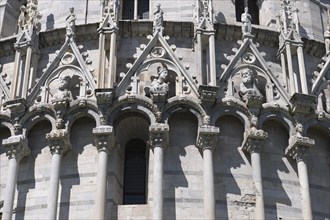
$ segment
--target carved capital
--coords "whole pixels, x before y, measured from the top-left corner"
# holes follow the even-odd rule
[[[217,93],[219,89],[219,87],[215,86],[200,85],[198,89],[199,94],[202,101],[205,102],[210,102],[214,103],[216,98]]]
[[[285,155],[294,159],[298,162],[304,159],[304,157],[308,149],[315,144],[315,141],[314,140],[307,137],[302,137],[297,135],[293,135],[289,140],[289,146],[287,147],[285,151]]]
[[[7,155],[9,159],[16,158],[18,162],[19,161],[26,156],[28,156],[29,155],[31,151],[30,150],[27,146],[27,142],[22,135],[15,135],[17,136],[12,136],[7,139],[5,139],[2,141],[2,145],[7,149],[6,155]]]
[[[98,151],[104,151],[107,153],[108,153],[113,149],[114,143],[114,138],[113,127],[104,125],[105,126],[100,126],[93,129],[93,133],[95,146],[96,146]]]
[[[56,129],[58,130],[54,130],[47,134],[46,133],[46,138],[49,144],[50,150],[52,154],[59,154],[62,156],[63,156],[65,152],[71,149],[72,149],[72,147],[69,140],[69,136],[67,130],[63,129]]]
[[[107,88],[103,89],[96,89],[95,91],[95,95],[97,100],[97,104],[100,105],[106,105],[111,104],[114,93],[114,89],[112,88]]]
[[[315,108],[317,101],[317,97],[313,95],[309,95],[298,93],[294,93],[290,100],[290,101],[292,105],[292,109],[293,113],[307,114],[308,113]]]
[[[247,129],[244,134],[244,139],[242,145],[242,150],[243,150],[250,153],[250,154],[255,153],[260,153],[260,150],[262,146],[264,140],[268,137],[268,133],[262,130],[258,130],[254,127]]]
[[[217,137],[220,132],[218,127],[216,127],[208,125],[204,125],[200,127],[199,128],[199,132],[198,134],[196,146],[201,150],[209,149],[213,150],[215,148],[217,140]]]
[[[21,98],[17,99],[8,101],[3,104],[4,109],[9,109],[11,113],[11,117],[16,120],[21,117],[25,114],[27,108],[27,104],[25,99]]]
[[[56,99],[52,100],[52,105],[53,103],[54,108],[57,112],[60,111],[64,111],[67,107],[69,104],[70,100],[68,98],[64,98],[62,99]]]
[[[156,123],[151,125],[150,124],[149,131],[150,137],[149,144],[152,149],[156,147],[156,146],[165,148],[166,147],[168,146],[169,142],[169,128],[168,124],[160,123]]]

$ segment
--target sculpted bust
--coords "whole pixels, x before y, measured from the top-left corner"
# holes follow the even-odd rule
[[[54,94],[53,99],[54,100],[69,99],[73,99],[71,91],[69,89],[70,80],[70,76],[66,75],[64,76],[60,76],[59,80],[60,80],[58,91]]]
[[[246,68],[245,68],[240,71],[242,77],[242,81],[240,84],[240,89],[239,93],[241,97],[244,101],[248,99],[249,97],[253,96],[262,97],[262,95],[258,89],[255,83],[254,73],[252,69]]]
[[[242,25],[242,30],[243,36],[246,35],[251,35],[252,28],[251,23],[252,18],[250,14],[248,14],[248,9],[249,8],[245,7],[244,12],[241,16],[241,20],[243,24]]]
[[[150,93],[153,94],[159,93],[163,93],[167,94],[169,90],[169,86],[167,82],[166,81],[168,73],[168,69],[165,67],[159,66],[157,69],[158,77],[156,80],[155,78],[151,84]]]

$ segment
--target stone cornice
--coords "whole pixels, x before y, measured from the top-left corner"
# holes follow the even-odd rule
[[[114,146],[114,137],[113,128],[112,126],[102,125],[104,126],[100,126],[93,129],[94,142],[96,147],[99,152],[101,151],[105,151],[106,153],[110,153]]]
[[[2,144],[7,150],[6,156],[7,155],[9,159],[14,158],[16,158],[18,162],[19,161],[26,156],[28,156],[29,155],[31,151],[30,150],[27,146],[27,142],[22,135],[15,135],[17,136],[12,136],[2,141]]]
[[[50,150],[52,154],[59,154],[63,157],[64,153],[72,148],[67,130],[63,129],[56,129],[47,134],[46,133],[46,138],[49,144]]]
[[[164,148],[168,146],[169,142],[169,128],[168,124],[160,123],[155,123],[151,125],[150,124],[149,131],[150,136],[149,143],[150,148],[154,149],[157,145],[157,147],[162,147]]]
[[[201,150],[209,149],[213,150],[216,146],[217,140],[217,136],[219,135],[220,131],[218,127],[208,125],[204,125],[199,127],[199,132],[198,134],[196,146]]]

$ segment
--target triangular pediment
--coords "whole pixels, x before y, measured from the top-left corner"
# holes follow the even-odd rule
[[[92,91],[94,91],[96,87],[95,79],[92,73],[93,69],[90,64],[91,64],[91,59],[88,58],[88,53],[86,52],[81,53],[82,46],[77,46],[73,37],[67,37],[65,42],[59,51],[57,51],[56,56],[52,62],[48,64],[47,68],[44,70],[42,75],[36,85],[32,88],[30,93],[27,98],[28,103],[30,103],[37,99],[37,98],[41,92],[46,90],[49,93],[50,90],[49,85],[54,79],[59,78],[60,74],[70,75],[71,78],[75,78],[75,87],[79,87],[78,83]],[[50,101],[50,98],[44,97],[44,102]]]
[[[166,66],[170,70],[176,74],[172,83],[177,84],[181,84],[180,86],[176,86],[177,90],[176,94],[188,94],[183,91],[190,91],[188,92],[198,97],[198,89],[195,81],[191,75],[186,71],[186,67],[183,67],[180,61],[180,58],[174,52],[176,48],[174,45],[170,46],[167,42],[166,37],[162,36],[161,31],[154,33],[154,36],[147,36],[150,40],[147,45],[140,45],[141,52],[137,55],[134,63],[130,65],[128,64],[130,67],[126,73],[121,75],[124,75],[116,88],[116,95],[119,96],[124,95],[126,91],[130,86],[134,80],[140,73],[144,71],[149,72],[149,67],[155,64],[160,63]],[[178,91],[182,88],[183,92]]]
[[[284,88],[279,80],[271,70],[263,57],[265,54],[259,51],[256,44],[254,44],[251,38],[247,38],[242,41],[238,42],[241,44],[239,48],[235,50],[236,54],[230,57],[229,56],[230,61],[228,65],[224,67],[224,71],[221,76],[219,82],[219,88],[226,88],[228,83],[234,75],[238,73],[240,69],[246,68],[250,68],[255,70],[260,73],[259,75],[266,79],[268,83],[272,84],[277,93],[282,97],[283,101],[287,104],[289,104],[289,96],[287,92]]]

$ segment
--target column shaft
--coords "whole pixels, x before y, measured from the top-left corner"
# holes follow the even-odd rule
[[[52,163],[51,170],[49,195],[48,200],[48,219],[53,220],[55,220],[57,215],[58,198],[59,186],[59,179],[61,163],[62,156],[58,153],[54,153],[52,157]]]
[[[98,169],[97,178],[96,200],[96,204],[95,209],[96,214],[95,219],[105,219],[105,214],[106,206],[107,200],[106,202],[107,194],[107,171],[108,155],[106,151],[101,150],[99,153]]]
[[[134,0],[134,20],[137,20],[138,18],[138,0]]]
[[[99,36],[99,67],[98,84],[98,88],[104,88],[105,86],[104,84],[105,80],[104,73],[105,55],[105,37],[104,33],[100,33]]]
[[[255,219],[261,220],[259,219],[265,219],[264,205],[263,190],[262,182],[261,165],[260,156],[259,152],[252,152],[251,155],[251,160],[253,177],[256,193],[256,202],[255,215]]]
[[[308,94],[308,90],[307,83],[305,67],[304,62],[303,51],[302,46],[298,46],[297,53],[298,59],[298,63],[299,67],[300,77],[302,92],[304,94]]]
[[[197,71],[198,80],[200,83],[201,81],[203,85],[204,84],[203,79],[204,81],[203,77],[203,73],[202,56],[202,50],[203,52],[202,42],[201,42],[202,40],[201,33],[197,33],[197,41],[195,49],[196,50],[197,62],[198,70],[197,68],[198,73]]]
[[[110,81],[109,86],[111,88],[113,88],[114,84],[116,81],[116,33],[114,32],[112,33],[111,34],[110,46],[109,63],[109,77]]]
[[[27,49],[26,55],[25,66],[24,73],[22,77],[23,77],[23,87],[21,92],[21,96],[22,98],[26,98],[27,96],[28,87],[29,83],[30,73],[31,62],[32,54],[32,48],[29,46]]]
[[[20,72],[21,64],[21,53],[20,51],[16,51],[15,56],[15,60],[14,73],[13,86],[11,90],[11,97],[12,99],[16,99],[18,85],[18,81]]]
[[[164,162],[163,147],[160,145],[156,145],[154,148],[154,178],[154,182],[153,209],[153,219],[156,220],[162,220],[163,218],[163,166]]]
[[[15,194],[17,181],[18,169],[19,165],[19,161],[15,157],[11,157],[9,161],[8,174],[6,186],[6,192],[4,202],[3,216],[3,220],[10,220],[12,219],[13,207]]]
[[[281,59],[282,69],[282,73],[284,74],[283,76],[286,87],[286,90],[289,91],[288,77],[287,74],[286,65],[285,56],[283,52],[281,52]]]
[[[284,45],[286,46],[286,55],[288,68],[289,74],[290,93],[291,95],[295,93],[296,92],[295,85],[295,79],[293,71],[293,66],[291,54],[291,49],[289,44]]]
[[[215,41],[214,34],[211,34],[209,38],[209,50],[210,60],[209,58],[210,64],[210,80],[209,85],[214,86],[216,86],[216,68],[215,51]]]
[[[313,219],[312,212],[311,202],[309,188],[309,184],[307,167],[304,161],[303,160],[299,160],[297,163],[298,171],[300,186],[301,195],[302,207],[302,211],[303,219],[306,220],[311,220]]]
[[[204,170],[204,218],[208,220],[216,219],[215,218],[215,205],[214,186],[214,179],[213,162],[213,158],[212,151],[210,148],[206,148],[203,150]]]

